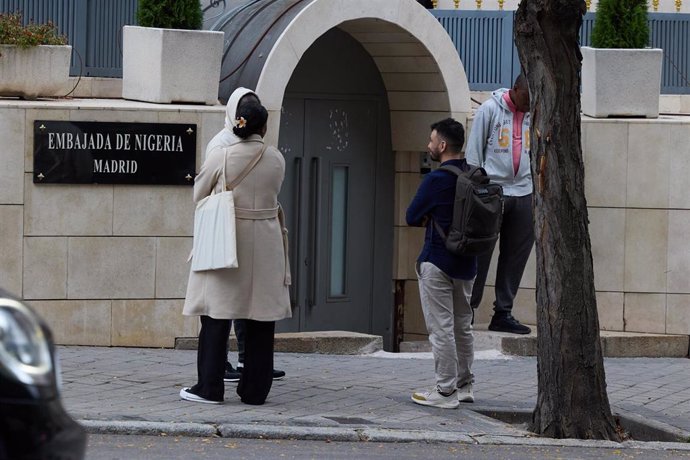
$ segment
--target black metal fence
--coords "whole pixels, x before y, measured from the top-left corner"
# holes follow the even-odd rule
[[[67,36],[73,48],[70,75],[110,77],[122,77],[122,64],[121,37],[123,25],[136,24],[136,12],[138,0],[0,0],[0,12],[21,12],[25,22],[33,21],[39,23],[52,21],[61,33]]]
[[[444,27],[453,41],[465,67],[471,90],[490,90],[500,87],[510,87],[520,68],[517,52],[513,42],[514,11],[476,11],[454,10],[433,10],[432,13]],[[650,29],[650,47],[664,49],[664,54],[661,85],[661,92],[665,94],[690,94],[690,15],[675,13],[648,13]],[[580,41],[583,46],[588,46],[596,14],[587,12],[580,33]]]
[[[61,33],[66,35],[74,49],[71,70],[72,75],[111,77],[122,77],[122,25],[136,24],[136,12],[138,0],[0,0],[0,12],[22,11],[25,21],[44,22],[50,20],[56,24]],[[509,87],[519,71],[519,62],[513,39],[514,11],[430,10],[443,26],[453,41],[465,68],[471,90],[491,90],[501,87]],[[650,35],[650,46],[664,49],[661,92],[667,94],[690,94],[690,14],[670,13],[649,13]],[[587,13],[580,33],[582,45],[588,45],[596,13]],[[216,3],[225,2],[213,2],[205,9],[208,17],[218,16]]]

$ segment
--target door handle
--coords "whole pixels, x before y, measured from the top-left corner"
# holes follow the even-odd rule
[[[320,191],[321,187],[321,157],[313,157],[311,161],[311,172],[310,176],[311,180],[310,201],[310,243],[309,260],[311,264],[309,272],[309,295],[307,301],[307,305],[310,309],[315,306],[317,298],[319,267],[320,243],[320,223],[321,195]]]

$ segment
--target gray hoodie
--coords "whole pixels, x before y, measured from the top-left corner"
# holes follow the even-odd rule
[[[533,191],[530,167],[530,144],[529,140],[530,114],[525,114],[522,125],[522,149],[518,173],[514,173],[512,153],[513,125],[513,115],[503,99],[503,95],[509,89],[500,89],[493,92],[491,98],[482,104],[476,112],[466,147],[466,159],[468,164],[484,167],[492,181],[501,185],[506,196],[524,196],[529,194]]]

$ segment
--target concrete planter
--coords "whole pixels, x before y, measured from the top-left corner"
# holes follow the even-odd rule
[[[15,45],[0,45],[0,96],[17,96],[27,99],[34,99],[40,96],[64,96],[68,91],[69,71],[72,47],[68,45],[43,45],[26,48],[22,48]]]
[[[633,116],[651,118],[657,118],[659,114],[659,105],[663,50],[659,49],[611,49],[582,47],[583,62],[582,67],[582,95],[581,104],[583,114],[594,117]]]
[[[159,103],[186,102],[212,105],[217,104],[221,61],[224,37],[224,32],[180,30],[132,26],[123,26],[123,83],[122,98]]]

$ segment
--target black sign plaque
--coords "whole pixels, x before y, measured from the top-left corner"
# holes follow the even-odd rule
[[[83,184],[88,183],[119,184],[192,185],[195,173],[197,125],[193,124],[97,122],[77,122],[36,120],[34,124],[34,183],[54,183]]]

